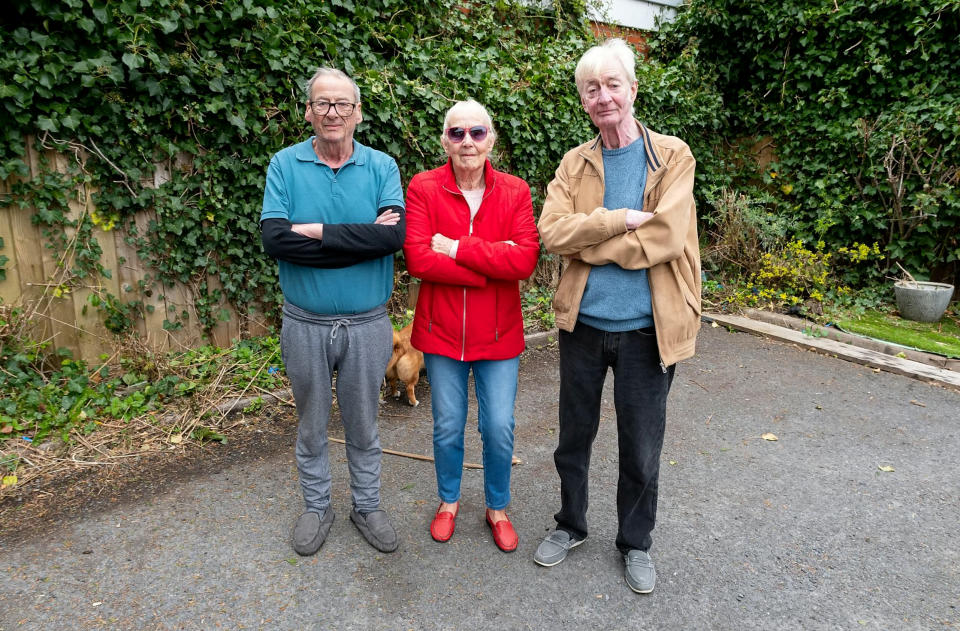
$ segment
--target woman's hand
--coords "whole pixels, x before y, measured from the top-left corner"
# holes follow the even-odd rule
[[[436,252],[449,256],[452,248],[456,241],[453,240],[437,232],[431,239],[431,249]]]

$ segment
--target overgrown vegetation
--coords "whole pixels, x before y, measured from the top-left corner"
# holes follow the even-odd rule
[[[21,309],[0,306],[0,471],[4,476],[1,488],[18,485],[17,474],[29,445],[40,448],[29,456],[59,454],[79,444],[92,448],[95,458],[107,456],[113,451],[140,453],[149,448],[161,449],[186,441],[227,441],[220,405],[239,397],[247,397],[248,411],[254,410],[264,394],[275,391],[284,385],[278,337],[270,336],[239,341],[227,350],[206,346],[184,352],[154,353],[135,345],[132,339],[111,357],[103,354],[95,364],[70,358],[67,352],[52,352],[47,346],[6,334],[20,325]]]
[[[217,320],[212,310],[223,291],[233,304],[261,304],[274,313],[279,301],[275,264],[262,254],[257,227],[266,165],[272,153],[309,135],[303,118],[304,84],[315,66],[327,64],[345,68],[362,86],[365,123],[358,128],[358,138],[397,157],[405,180],[418,171],[441,164],[439,129],[443,112],[454,100],[471,96],[488,104],[501,130],[498,159],[503,167],[543,187],[563,150],[588,134],[586,118],[577,113],[570,65],[586,43],[582,2],[559,2],[550,14],[515,3],[480,3],[463,12],[457,3],[437,1],[409,5],[398,0],[313,2],[250,2],[239,0],[201,4],[174,1],[126,0],[114,3],[19,0],[0,17],[0,68],[5,122],[0,150],[0,177],[28,175],[23,144],[24,134],[35,134],[37,146],[76,154],[68,174],[55,174],[48,164],[40,176],[16,182],[6,203],[33,209],[33,217],[58,255],[73,247],[61,291],[112,270],[103,269],[93,226],[124,228],[163,282],[182,281],[195,289],[199,317],[208,328]],[[69,219],[68,198],[80,184],[94,185],[97,214]],[[135,212],[153,208],[157,216],[144,231],[132,223]],[[125,297],[102,297],[98,306],[123,306]],[[209,274],[220,279],[223,289],[207,286]],[[113,328],[123,330],[129,319],[112,319]],[[156,180],[158,166],[173,173]]]
[[[119,349],[115,358],[104,355],[94,364],[72,359],[65,353],[50,353],[43,345],[4,337],[0,360],[0,436],[41,442],[49,437],[58,437],[67,443],[73,430],[87,435],[109,420],[125,421],[151,414],[169,404],[185,407],[179,400],[197,395],[192,416],[165,423],[165,430],[200,439],[209,437],[209,432],[201,429],[204,419],[224,397],[243,395],[258,396],[282,386],[282,366],[277,336],[241,340],[228,350],[206,346],[184,352],[157,354],[133,347]],[[22,315],[15,309],[0,314],[0,328]]]
[[[960,150],[960,57],[956,53],[956,35],[960,30],[960,4],[954,0],[844,0],[837,2],[806,0],[739,2],[732,0],[691,0],[674,24],[664,26],[653,46],[656,59],[673,59],[695,41],[702,73],[714,76],[726,110],[723,133],[726,146],[719,152],[700,154],[702,215],[711,238],[706,264],[744,281],[756,280],[763,253],[780,259],[798,242],[824,265],[828,256],[843,284],[858,288],[880,282],[897,261],[922,278],[934,277],[954,282],[960,275]],[[804,297],[791,290],[792,276],[784,275],[781,282],[765,285],[783,305]],[[871,261],[852,261],[847,252],[868,246]],[[751,154],[756,144],[767,145],[766,155]]]
[[[526,179],[534,187],[536,207],[562,153],[594,134],[572,85],[573,65],[592,39],[585,21],[586,0],[555,1],[546,9],[519,2],[463,3],[439,0],[410,5],[399,0],[253,3],[241,0],[198,5],[170,0],[132,0],[103,4],[91,1],[17,0],[0,19],[0,76],[4,77],[0,100],[7,119],[0,148],[0,176],[28,176],[22,137],[34,133],[38,148],[54,148],[76,156],[65,175],[50,171],[16,182],[5,203],[32,210],[51,247],[71,270],[57,286],[62,291],[113,272],[103,268],[93,227],[124,229],[164,283],[181,282],[192,288],[199,318],[208,329],[216,322],[215,306],[223,293],[235,305],[261,304],[274,315],[280,300],[274,264],[262,254],[257,227],[266,164],[273,153],[310,133],[303,119],[303,85],[314,67],[325,63],[346,69],[362,86],[364,119],[357,138],[398,158],[404,180],[443,161],[438,132],[444,110],[455,100],[472,96],[489,106],[500,132],[496,158],[502,168]],[[674,62],[641,66],[641,114],[656,122],[657,129],[708,140],[721,117],[720,98],[697,72],[696,49],[687,49]],[[142,305],[101,292],[95,304],[114,331],[127,331]],[[93,187],[97,212],[71,220],[66,202],[79,184]],[[146,208],[156,211],[156,220],[138,230],[132,218]],[[219,279],[222,288],[207,284],[210,276]]]

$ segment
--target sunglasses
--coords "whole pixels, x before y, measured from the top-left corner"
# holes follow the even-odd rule
[[[446,130],[446,135],[451,142],[458,143],[462,142],[468,133],[475,142],[481,142],[487,137],[488,129],[486,126],[475,126],[468,129],[461,127],[451,127]]]

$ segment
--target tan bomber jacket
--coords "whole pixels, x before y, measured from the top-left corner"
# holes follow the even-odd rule
[[[576,324],[580,304],[591,266],[615,263],[626,269],[647,269],[656,334],[662,365],[668,366],[694,355],[696,336],[700,327],[701,301],[701,271],[693,186],[696,162],[688,146],[678,138],[652,132],[636,120],[644,143],[648,168],[643,210],[654,213],[654,217],[628,232],[625,223],[626,209],[603,209],[604,179],[601,141],[600,136],[565,153],[547,192],[547,197],[537,226],[547,251],[564,256],[564,266],[554,300],[557,327],[571,332]]]

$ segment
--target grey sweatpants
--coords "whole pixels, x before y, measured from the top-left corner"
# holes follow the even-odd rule
[[[384,307],[360,314],[329,316],[314,314],[287,303],[283,307],[281,350],[287,374],[291,383],[299,420],[295,454],[307,511],[323,512],[330,504],[331,478],[327,435],[332,399],[333,373],[337,373],[336,384],[337,399],[344,430],[353,504],[360,511],[378,509],[382,455],[377,426],[380,388],[392,350],[392,327]]]

